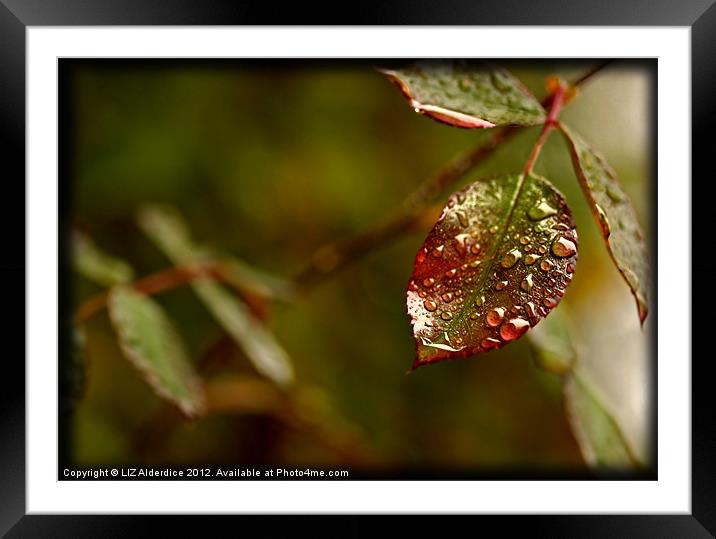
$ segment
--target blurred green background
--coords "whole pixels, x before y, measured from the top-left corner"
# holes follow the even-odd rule
[[[301,270],[317,247],[359,232],[395,210],[412,190],[455,155],[472,147],[490,133],[448,127],[415,114],[399,93],[368,61],[105,61],[81,61],[67,72],[71,110],[72,218],[103,249],[130,262],[140,276],[170,265],[136,227],[135,214],[140,205],[157,202],[175,205],[188,221],[195,239],[278,276],[290,277]],[[87,389],[72,417],[71,457],[78,465],[127,464],[199,464],[342,465],[380,470],[533,470],[580,469],[585,466],[564,414],[560,378],[535,369],[526,338],[482,356],[429,366],[407,375],[415,351],[403,296],[416,253],[431,225],[424,228],[380,249],[321,284],[295,304],[273,306],[268,324],[293,359],[298,387],[306,389],[324,412],[321,429],[351,433],[346,444],[361,451],[336,449],[313,430],[287,423],[274,414],[245,410],[192,421],[183,420],[151,391],[120,353],[105,312],[87,323]],[[631,295],[611,263],[576,181],[563,139],[554,133],[535,168],[565,194],[575,214],[580,238],[580,255],[575,276],[560,308],[570,311],[578,330],[583,360],[642,456],[648,454],[651,368],[647,332],[640,332]],[[615,62],[589,81],[561,117],[605,153],[632,198],[648,238],[652,238],[653,71],[636,62]],[[179,328],[196,363],[209,356],[206,377],[235,372],[251,378],[253,370],[188,288],[156,296]],[[588,70],[595,61],[501,61],[541,99],[546,75],[557,74],[569,80]],[[453,189],[486,174],[521,170],[539,130],[525,129]],[[72,291],[75,306],[101,289],[75,276]]]

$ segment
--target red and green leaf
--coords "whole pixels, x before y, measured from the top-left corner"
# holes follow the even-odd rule
[[[401,69],[380,71],[396,84],[415,111],[447,124],[464,128],[489,128],[501,125],[529,126],[542,124],[545,120],[545,111],[537,99],[510,73],[498,67],[481,62],[455,61],[428,61],[414,64]]]
[[[568,143],[574,167],[581,186],[613,260],[635,297],[641,322],[643,323],[648,313],[649,264],[647,246],[633,206],[628,196],[619,183],[616,174],[606,161],[603,155],[586,142],[582,137],[561,123],[560,129]]]
[[[496,349],[520,337],[557,306],[575,271],[578,239],[571,213],[562,195],[545,179],[532,175],[509,174],[480,180],[451,196],[440,217],[418,252],[407,292],[407,307],[411,320],[417,351],[414,367],[450,358],[472,355]]]

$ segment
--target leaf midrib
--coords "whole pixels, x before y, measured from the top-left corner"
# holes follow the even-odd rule
[[[499,250],[504,242],[505,235],[524,187],[528,176],[520,173],[516,188],[510,203],[510,209],[502,223],[499,238],[495,241],[493,246],[484,260],[495,260],[494,254]],[[453,321],[447,324],[447,328],[443,331],[443,335],[449,331],[451,331],[461,323],[464,319],[477,297],[483,289],[488,276],[494,267],[494,262],[490,267],[490,271],[484,271],[479,283],[475,288],[475,292],[470,297],[469,301],[464,308],[460,310],[458,316],[454,317]],[[443,337],[441,334],[440,338],[442,341]],[[498,238],[497,232],[495,237]]]

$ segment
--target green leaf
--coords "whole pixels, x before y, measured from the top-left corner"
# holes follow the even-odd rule
[[[133,279],[133,271],[130,265],[122,260],[109,255],[98,249],[89,237],[77,231],[72,232],[72,261],[75,270],[86,278],[104,286],[111,286],[126,283]]]
[[[223,287],[207,277],[201,277],[192,282],[191,286],[210,312],[243,351],[259,372],[281,384],[286,384],[292,381],[293,371],[288,354],[283,349],[273,335],[260,321],[255,318],[247,306]],[[177,265],[188,265],[204,263],[210,259],[207,250],[195,245],[190,237],[188,229],[177,213],[166,208],[156,207],[146,207],[139,213],[139,224],[144,231],[155,243],[163,253]]]
[[[546,371],[559,375],[564,375],[571,371],[577,358],[577,352],[571,337],[572,332],[570,322],[564,311],[564,305],[560,309],[553,311],[549,317],[528,333],[528,340],[532,347],[536,365]]]
[[[630,448],[617,422],[612,415],[598,398],[583,376],[575,371],[565,382],[565,392],[567,415],[584,458],[590,466],[597,468],[607,468],[614,471],[632,468],[641,464]]]
[[[498,348],[518,338],[535,325],[558,304],[572,278],[577,259],[577,236],[571,213],[562,195],[544,178],[511,174],[480,180],[451,196],[440,217],[418,253],[407,292],[407,306],[418,351],[413,368],[444,359],[477,354]]]
[[[189,360],[182,339],[161,307],[150,298],[127,286],[117,286],[110,290],[108,302],[109,315],[119,338],[119,344],[124,354],[142,374],[147,383],[162,397],[178,406],[183,413],[191,418],[200,415],[204,407],[204,400],[200,380]]]
[[[595,219],[605,240],[612,259],[630,288],[636,300],[639,317],[643,324],[648,312],[647,298],[649,285],[649,270],[648,249],[634,209],[629,198],[619,183],[616,175],[603,156],[576,133],[561,124],[560,129],[568,143],[575,171]]]
[[[489,128],[501,125],[531,126],[544,123],[546,117],[544,109],[535,97],[523,86],[521,82],[505,70],[483,62],[467,61],[447,61],[443,60],[416,63],[400,70],[380,70],[396,84],[415,111],[447,124],[464,128]]]
[[[206,279],[200,279],[192,284],[195,291],[216,319],[243,350],[259,372],[272,379],[278,384],[286,384],[292,381],[293,373],[288,355],[278,343],[272,333],[267,330],[264,325],[254,318],[249,309],[221,286]]]

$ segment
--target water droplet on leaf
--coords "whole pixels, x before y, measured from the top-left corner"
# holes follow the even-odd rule
[[[559,301],[557,298],[547,297],[543,299],[543,302],[544,306],[550,309],[554,308],[558,305]]]
[[[530,274],[525,277],[520,286],[522,290],[528,293],[532,290],[533,284],[533,276]]]
[[[572,256],[576,253],[576,245],[570,240],[562,236],[558,236],[555,240],[552,245],[551,250],[554,255],[560,258],[564,258]]]
[[[469,234],[460,234],[454,237],[456,249],[460,255],[464,256],[467,251],[467,239],[470,237]]]
[[[605,213],[601,206],[595,203],[594,207],[598,215],[600,228],[604,237],[608,239],[611,234],[611,226]]]
[[[521,318],[513,318],[503,324],[500,329],[500,335],[503,340],[510,341],[518,338],[524,334],[529,329],[530,325],[527,321]]]
[[[618,203],[622,201],[623,197],[621,193],[615,188],[611,186],[607,187],[606,192],[609,197],[613,202]]]
[[[490,74],[492,85],[501,93],[507,93],[510,89],[510,85],[501,79],[497,73],[493,72]]]
[[[460,211],[456,212],[456,213],[458,220],[463,227],[467,228],[469,225],[469,221],[467,216],[464,212]]]
[[[491,327],[495,327],[499,326],[503,319],[505,314],[505,308],[499,307],[491,310],[487,315],[487,324]]]
[[[539,202],[539,203],[528,210],[528,216],[531,220],[535,221],[539,221],[556,214],[557,210],[548,204],[544,201]]]
[[[502,267],[507,269],[513,267],[522,256],[522,253],[517,249],[513,249],[504,255],[501,261]]]

